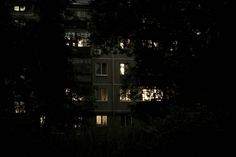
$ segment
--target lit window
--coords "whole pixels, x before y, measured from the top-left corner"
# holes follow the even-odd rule
[[[72,93],[72,99],[71,97],[73,103],[74,102],[78,102],[79,100],[79,95],[78,97],[77,93]]]
[[[152,40],[149,40],[147,41],[148,45],[147,47],[150,48],[154,47],[153,46],[152,42],[153,44]]]
[[[96,63],[95,70],[96,68],[96,76],[107,76],[108,75],[107,70],[108,72],[108,68],[107,63]]]
[[[124,43],[122,42],[120,42],[120,45],[121,49],[124,49]]]
[[[46,117],[47,116],[44,115],[40,116],[40,127],[43,127],[45,125],[46,121]]]
[[[120,101],[131,101],[130,96],[130,90],[129,89],[124,91],[125,90],[120,89]]]
[[[201,33],[202,32],[198,31],[197,30],[196,35],[201,35]]]
[[[20,11],[20,7],[18,6],[14,6],[14,11]]]
[[[99,126],[107,126],[107,116],[105,115],[97,115],[96,118],[96,124]]]
[[[101,101],[108,101],[108,92],[107,88],[100,88],[95,90],[95,94],[96,100]]]
[[[142,39],[141,44],[144,48],[152,48],[157,49],[159,47],[159,43],[157,41],[149,40],[143,40]]]
[[[201,31],[198,29],[194,29],[192,30],[197,36],[201,35]]]
[[[161,101],[163,97],[163,92],[161,90],[157,89],[153,88],[155,89],[142,89],[142,101],[150,101],[152,100]]]
[[[26,10],[26,7],[24,6],[14,6],[14,11],[19,11],[17,12],[21,11],[22,12]]]
[[[26,7],[24,6],[20,6],[20,11],[25,11]]]
[[[120,75],[125,75],[127,73],[128,65],[129,64],[121,63],[120,64]]]
[[[78,47],[83,47],[83,44],[84,40],[82,39],[83,40],[78,40]]]
[[[70,94],[71,90],[70,88],[66,88],[65,90],[65,94],[68,95]]]
[[[122,39],[119,44],[120,48],[122,49],[126,49],[131,47],[131,40],[129,39]]]
[[[86,32],[66,32],[65,34],[65,38],[66,42],[65,42],[67,46],[78,47],[90,47],[90,40],[89,42],[90,33]]]
[[[159,43],[157,42],[153,42],[153,45],[156,49],[159,45]]]
[[[122,63],[120,65],[120,74],[123,75],[125,74],[125,65],[126,64]]]
[[[25,103],[22,101],[14,101],[15,113],[26,113],[25,107]]]

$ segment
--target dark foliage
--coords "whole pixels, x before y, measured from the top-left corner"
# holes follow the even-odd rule
[[[228,0],[217,2],[202,1],[200,0],[195,2],[178,0],[179,1],[157,1],[151,0],[141,1],[137,0],[123,1],[114,1],[99,0],[92,2],[93,14],[93,39],[95,43],[109,47],[109,45],[116,46],[120,39],[125,39],[129,38],[133,43],[132,53],[135,54],[136,66],[124,82],[126,87],[135,88],[140,86],[153,87],[155,86],[164,91],[164,101],[174,101],[180,103],[195,103],[199,102],[203,103],[215,100],[210,96],[215,94],[215,88],[212,81],[217,79],[217,82],[222,82],[221,78],[224,77],[224,74],[219,77],[218,72],[220,70],[224,73],[222,67],[222,62],[225,62],[225,57],[221,57],[221,52],[227,50],[230,45],[229,35],[231,22],[229,18],[231,16],[230,9],[230,4]]]
[[[167,0],[146,0],[114,1],[99,0],[92,3],[92,7],[94,7],[94,32],[93,40],[99,44],[104,41],[114,46],[119,42],[119,39],[129,39],[133,41],[133,50],[132,52],[135,56],[136,65],[128,74],[124,80],[123,88],[130,88],[136,91],[138,87],[142,86],[147,87],[157,87],[164,91],[164,98],[162,103],[157,102],[137,103],[133,106],[134,115],[150,125],[159,128],[163,127],[163,132],[168,134],[170,139],[166,139],[164,134],[159,137],[166,140],[167,144],[165,148],[160,149],[168,151],[173,145],[173,150],[180,151],[181,147],[188,147],[188,143],[192,146],[191,150],[196,151],[197,144],[191,143],[188,139],[194,138],[198,144],[202,142],[196,139],[201,139],[203,144],[204,142],[216,146],[210,140],[219,137],[219,141],[227,141],[232,134],[231,130],[232,126],[232,103],[229,103],[232,97],[229,90],[233,83],[232,79],[233,64],[230,53],[233,48],[231,39],[233,30],[232,23],[232,6],[231,2],[227,0],[214,2],[212,1]],[[212,147],[207,149],[205,144],[204,149],[209,152],[214,151]],[[171,135],[167,133],[169,129],[174,129]],[[194,124],[198,124],[199,133],[195,128]],[[176,137],[171,145],[171,136]],[[208,139],[203,139],[211,134],[212,131],[212,136]],[[223,147],[220,143],[216,142],[225,150],[229,148]],[[184,151],[185,155],[192,152]],[[165,122],[160,125],[159,120]],[[190,155],[197,156],[196,152]],[[181,141],[183,137],[183,144]]]
[[[67,1],[43,1],[36,1],[28,3],[27,1],[23,2],[28,10],[33,3],[33,17],[26,17],[20,18],[21,16],[15,17],[13,8],[15,4],[10,2],[1,3],[1,21],[0,25],[1,29],[0,31],[2,40],[1,41],[1,46],[2,50],[1,57],[1,97],[3,98],[1,104],[1,111],[6,115],[13,114],[15,111],[15,105],[16,101],[25,105],[26,115],[36,115],[41,112],[53,112],[54,109],[62,110],[65,100],[64,91],[67,81],[67,51],[64,42],[64,31],[61,25],[62,19],[61,14]],[[22,19],[22,23],[18,22]]]

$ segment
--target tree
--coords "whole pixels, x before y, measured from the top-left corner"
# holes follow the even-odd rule
[[[34,101],[35,87],[32,81],[35,77],[35,57],[30,48],[31,41],[33,41],[34,33],[33,35],[35,23],[32,21],[28,21],[27,25],[25,25],[25,21],[21,23],[16,19],[13,18],[12,13],[13,7],[10,3],[6,1],[2,1],[1,6],[1,26],[0,30],[2,39],[1,42],[1,47],[3,51],[1,58],[1,77],[0,75],[1,83],[1,89],[2,103],[4,106],[1,111],[3,111],[2,115],[7,115],[10,117],[11,113],[18,112],[17,109],[21,105],[23,113],[26,107],[29,111],[35,110],[35,99]]]
[[[67,1],[47,1],[42,0],[38,1],[26,1],[22,2],[26,7],[26,9],[31,8],[34,13],[34,17],[24,16],[24,11],[22,16],[14,16],[13,11],[13,4],[10,2],[3,2],[1,6],[1,16],[2,16],[0,25],[1,29],[0,31],[3,39],[1,45],[5,53],[1,53],[2,57],[1,58],[1,91],[5,107],[3,111],[7,115],[9,112],[14,113],[17,106],[21,106],[24,108],[22,112],[27,114],[36,114],[42,110],[46,110],[51,113],[55,110],[62,109],[65,101],[65,96],[64,92],[66,81],[67,56],[66,55],[67,51],[65,47],[63,30],[62,25],[61,13]]]
[[[114,1],[98,0],[92,2],[94,22],[93,39],[96,43],[102,45],[106,50],[111,52],[111,47],[116,47],[122,39],[129,39],[132,43],[132,53],[135,55],[136,65],[130,74],[124,82],[126,82],[126,87],[131,86],[135,89],[141,86],[151,88],[156,87],[160,89],[164,92],[164,97],[162,101],[184,103],[193,103],[202,102],[211,91],[204,90],[209,82],[208,78],[216,77],[216,71],[215,66],[219,65],[219,54],[214,52],[220,41],[225,38],[224,33],[225,30],[221,30],[221,22],[218,18],[220,10],[226,10],[229,5],[227,0],[220,2],[211,2],[198,0],[194,2],[178,0],[179,1],[160,1],[149,0],[141,1],[137,0],[123,1]],[[120,48],[120,52],[124,52],[124,48]]]

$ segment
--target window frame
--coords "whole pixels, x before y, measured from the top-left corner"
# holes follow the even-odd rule
[[[105,102],[109,101],[108,100],[108,88],[104,87],[99,88],[95,89],[95,97],[96,101]],[[105,96],[102,95],[103,93],[102,89],[103,91],[104,89]],[[104,97],[107,99],[102,99]]]
[[[122,76],[126,75],[129,67],[129,64],[127,63],[120,62],[119,66],[120,72],[121,77]],[[123,63],[123,68],[124,72],[122,74],[122,67],[121,66]]]
[[[108,116],[106,115],[96,115],[96,125],[99,126],[107,126],[108,124]]]
[[[101,63],[95,63],[95,75],[98,76],[108,76],[108,63],[103,63],[105,62]],[[103,65],[107,65],[105,67],[105,73],[103,73],[103,68],[104,70]],[[98,66],[99,64],[99,68]],[[99,74],[98,72],[99,70]]]
[[[14,11],[17,12],[25,12],[26,10],[26,6],[24,5],[15,5],[14,7]]]

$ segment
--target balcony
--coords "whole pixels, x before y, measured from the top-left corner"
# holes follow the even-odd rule
[[[90,51],[90,47],[71,47],[70,56],[72,58],[77,58],[75,57],[82,58],[90,58],[91,56]]]

